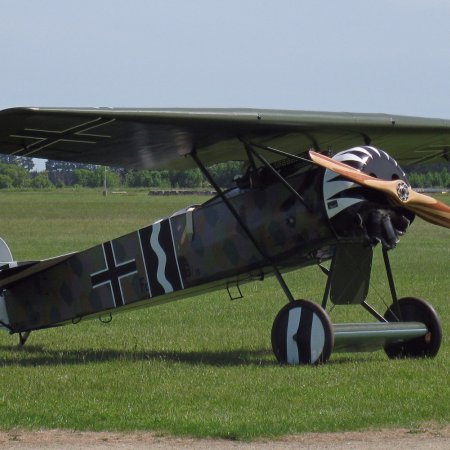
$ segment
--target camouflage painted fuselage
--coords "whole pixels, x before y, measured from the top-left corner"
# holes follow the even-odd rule
[[[53,326],[122,309],[155,305],[202,292],[265,277],[273,271],[270,263],[255,247],[222,200],[216,197],[199,206],[187,208],[142,229],[73,255],[51,267],[15,282],[3,291],[3,302],[11,331],[25,331]],[[331,257],[332,248],[336,241],[324,208],[322,189],[323,170],[314,169],[289,177],[289,182],[303,196],[304,204],[279,182],[273,182],[261,188],[232,189],[225,194],[252,233],[263,251],[282,271],[313,264]]]

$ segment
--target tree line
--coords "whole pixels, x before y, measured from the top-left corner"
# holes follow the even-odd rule
[[[93,165],[48,160],[46,163],[45,170],[40,172],[35,171],[33,161],[29,158],[6,155],[0,155],[0,189],[25,188],[35,189],[61,187],[89,187],[94,188],[103,186],[105,177],[108,188],[180,188],[193,188],[210,187],[198,168],[184,171],[167,170],[163,171],[143,170],[129,170],[113,168],[106,168]],[[420,188],[450,188],[450,168],[447,163],[430,166],[433,170],[425,171],[423,167],[408,173],[408,178],[413,187]],[[212,166],[210,170],[214,178],[220,186],[227,187],[231,185],[234,177],[242,173],[242,162],[229,161]]]
[[[34,162],[29,158],[4,155],[0,155],[0,189],[23,188],[31,188],[36,189],[40,188],[67,187],[104,187],[105,177],[107,188],[124,188],[128,187],[145,188],[194,188],[209,187],[208,183],[204,178],[199,169],[192,169],[183,171],[171,170],[156,171],[152,170],[130,170],[85,164],[48,160],[45,165],[45,170],[38,172],[34,170]],[[242,163],[231,161],[214,165],[210,170],[218,184],[223,187],[231,186],[234,177],[242,173]]]

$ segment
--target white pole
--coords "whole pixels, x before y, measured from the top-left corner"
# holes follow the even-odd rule
[[[107,186],[106,173],[106,169],[107,169],[105,165],[104,170],[104,186],[103,195],[106,196],[107,196]]]

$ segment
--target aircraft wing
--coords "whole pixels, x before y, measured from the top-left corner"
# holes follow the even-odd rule
[[[188,155],[195,150],[205,165],[226,161],[246,159],[242,141],[270,146],[295,154],[303,153],[309,149],[339,151],[359,145],[373,145],[383,149],[403,165],[450,160],[450,120],[379,114],[369,114],[245,109],[119,109],[97,108],[14,108],[0,111],[0,153],[59,160],[140,169],[185,169],[197,166]]]

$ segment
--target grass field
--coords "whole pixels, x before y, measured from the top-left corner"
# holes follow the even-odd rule
[[[109,325],[96,320],[33,333],[24,350],[16,350],[17,336],[0,335],[0,427],[7,430],[16,427],[27,429],[54,428],[81,430],[148,430],[163,434],[223,437],[233,439],[248,439],[314,431],[332,431],[401,426],[414,430],[426,423],[448,424],[450,420],[450,302],[450,257],[449,230],[431,226],[418,219],[391,256],[399,296],[412,295],[429,299],[441,316],[445,337],[439,355],[433,360],[389,360],[383,352],[333,355],[328,364],[317,367],[279,367],[271,351],[270,332],[274,317],[286,301],[274,279],[243,286],[244,300],[230,302],[226,292],[218,292],[157,307],[116,315]],[[16,259],[36,259],[82,249],[133,230],[191,203],[205,201],[199,197],[148,197],[145,192],[132,192],[128,195],[103,197],[98,191],[63,191],[45,192],[1,192],[1,236],[7,240]],[[286,278],[296,297],[321,301],[325,282],[324,275],[315,267],[287,274]],[[378,251],[369,299],[384,312],[389,292]],[[331,313],[332,321],[371,320],[361,307],[335,308]]]

